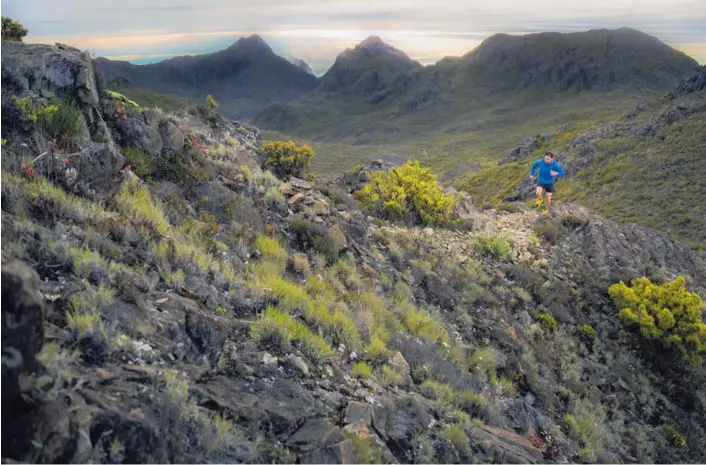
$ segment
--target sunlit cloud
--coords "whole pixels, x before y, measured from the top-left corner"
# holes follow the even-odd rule
[[[279,55],[302,58],[320,75],[332,63],[340,52],[372,35],[379,35],[387,42],[424,64],[431,64],[446,56],[460,56],[474,48],[484,39],[497,32],[522,34],[546,31],[573,32],[601,28],[630,27],[641,30],[688,54],[701,63],[706,63],[706,11],[703,0],[595,0],[588,2],[558,2],[554,0],[435,0],[325,0],[261,0],[254,2],[222,0],[122,0],[118,2],[99,0],[3,0],[3,14],[18,20],[31,30],[26,42],[45,43],[60,42],[86,49],[97,55],[134,61],[156,60],[178,55],[212,52],[226,47],[239,38],[258,32]]]

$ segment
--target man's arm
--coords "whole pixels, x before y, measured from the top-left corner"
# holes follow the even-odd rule
[[[540,161],[541,160],[537,160],[533,162],[530,169],[530,177],[534,179],[535,175],[534,173],[538,170],[538,164]]]
[[[563,168],[561,164],[560,163],[555,161],[554,164],[554,168],[557,173],[557,177],[561,178],[565,176],[565,173]]]

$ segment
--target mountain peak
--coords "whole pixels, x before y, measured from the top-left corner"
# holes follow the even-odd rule
[[[257,51],[267,51],[272,52],[271,47],[266,43],[262,37],[257,34],[252,34],[252,35],[238,39],[234,44],[229,47],[229,49],[241,49]]]
[[[363,40],[359,45],[360,47],[364,47],[378,45],[386,45],[382,39],[378,36],[371,36]]]

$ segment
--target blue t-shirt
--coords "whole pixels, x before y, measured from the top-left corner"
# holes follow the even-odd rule
[[[558,177],[564,177],[565,173],[561,165],[556,160],[552,160],[550,163],[546,163],[542,157],[531,164],[530,175],[534,175],[538,173],[537,179],[539,184],[553,184],[556,178],[549,173],[552,171],[558,172]]]

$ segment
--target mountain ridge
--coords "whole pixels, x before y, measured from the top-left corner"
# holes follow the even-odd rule
[[[379,109],[387,110],[387,117],[398,117],[418,110],[435,100],[444,106],[447,99],[484,100],[486,92],[515,94],[527,90],[546,93],[576,92],[634,87],[638,90],[673,87],[699,63],[651,36],[628,27],[614,30],[603,29],[571,33],[543,33],[523,35],[495,34],[461,57],[446,57],[431,65],[424,66],[408,57],[406,53],[387,44],[378,36],[371,36],[355,46],[341,52],[328,70],[320,77],[314,78],[296,65],[289,67],[280,63],[277,69],[280,79],[273,80],[268,90],[251,84],[239,94],[237,90],[217,89],[224,111],[255,121],[257,111],[251,109],[256,101],[262,111],[263,104],[307,103],[318,98],[317,93],[328,93],[335,97],[331,103],[346,104],[353,112],[357,110],[344,102],[360,100],[368,103],[357,111],[363,113]],[[225,50],[246,49],[242,54],[252,60],[249,65],[254,67],[259,53],[266,61],[282,60],[291,63],[275,54],[260,36],[254,35],[247,39],[242,38]],[[137,86],[194,98],[199,94],[214,93],[203,80],[191,80],[190,87],[183,84],[168,86],[169,76],[165,76],[162,83],[136,82]],[[128,65],[115,66],[102,58],[98,65],[108,77],[125,77],[143,70],[171,69],[171,60],[149,65]],[[221,51],[192,58],[180,57],[176,62],[185,64],[207,62],[212,55],[227,60],[233,59]]]

